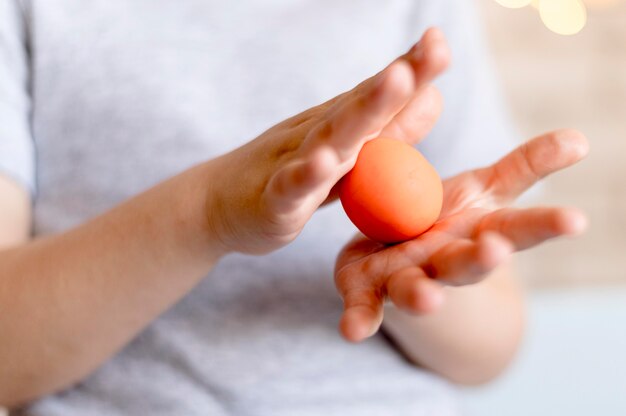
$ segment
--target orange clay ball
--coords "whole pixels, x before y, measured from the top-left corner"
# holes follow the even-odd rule
[[[369,238],[384,243],[395,243],[411,239],[426,231],[435,223],[441,212],[443,197],[443,189],[441,179],[434,168],[419,151],[410,145],[399,140],[379,138],[367,142],[360,151],[355,166],[342,180],[340,187],[340,198],[345,212],[358,229]]]

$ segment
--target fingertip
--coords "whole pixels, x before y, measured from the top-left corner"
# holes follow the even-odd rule
[[[443,288],[441,285],[425,277],[424,280],[430,282],[430,283],[426,285],[422,285],[421,290],[420,309],[418,312],[422,314],[427,314],[432,313],[439,309],[444,302],[445,298]]]
[[[540,176],[545,176],[545,175],[572,165],[578,162],[586,157],[589,151],[589,143],[585,135],[578,131],[573,129],[560,129],[548,133],[537,138],[529,143],[531,156],[535,159],[543,161],[549,169],[545,172],[542,172]]]
[[[514,252],[515,248],[514,244],[507,238],[496,232],[489,231],[481,234],[478,239],[476,249],[476,261],[478,266],[485,272],[492,270],[496,267],[501,264]]]
[[[446,68],[450,64],[451,58],[451,52],[446,38],[442,30],[437,27],[430,27],[425,32],[420,41],[421,47],[421,56],[418,57],[424,62],[421,63],[427,63],[431,66],[433,71],[439,72]]]
[[[340,322],[340,326],[339,327],[340,333],[345,340],[352,343],[357,343],[362,341],[367,336],[364,329],[360,324],[356,323],[352,323],[345,313]]]
[[[416,83],[420,84],[433,78],[442,72],[449,66],[451,59],[451,52],[445,36],[441,30],[435,27],[432,27],[425,31],[420,41],[415,44],[404,57],[409,61],[413,68],[416,79]]]
[[[445,38],[442,33],[441,36],[433,38],[433,40],[425,46],[424,53],[424,61],[430,63],[433,72],[437,73],[442,71],[449,66],[451,59],[451,51]]]
[[[354,343],[360,342],[370,337],[376,333],[380,324],[377,318],[372,311],[365,307],[359,307],[357,306],[347,309],[344,313],[340,321],[339,327],[341,335],[348,341]]]
[[[443,38],[444,36],[443,32],[439,27],[435,26],[429,26],[424,33],[423,38],[429,37],[432,38]]]
[[[578,130],[566,128],[568,129],[562,129],[555,132],[557,139],[561,141],[567,149],[567,151],[579,160],[582,159],[588,155],[590,148],[589,142],[586,136]]]
[[[419,315],[431,313],[440,307],[444,299],[442,287],[439,283],[429,278],[424,273],[408,268],[398,272],[389,279],[388,290],[389,296],[394,305],[400,309],[410,313]]]
[[[420,39],[411,49],[408,53],[418,57],[422,57],[422,53],[428,45],[435,43],[443,42],[447,44],[445,36],[443,32],[440,28],[435,26],[431,26],[424,31]]]
[[[428,278],[424,277],[425,278],[419,278],[407,292],[408,303],[404,306],[406,310],[414,314],[423,315],[432,313],[440,308],[444,300],[443,291],[440,284]]]
[[[587,229],[589,225],[588,218],[584,212],[576,208],[564,208],[558,213],[556,220],[556,231],[560,234],[573,237],[583,234]]]

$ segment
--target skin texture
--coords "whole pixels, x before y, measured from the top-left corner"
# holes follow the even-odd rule
[[[441,32],[428,30],[420,42],[379,74],[342,95],[279,124],[249,143],[225,155],[198,165],[156,186],[89,221],[65,232],[25,242],[23,237],[28,234],[28,201],[19,187],[6,180],[0,190],[2,240],[7,242],[0,254],[0,332],[4,338],[0,345],[0,405],[15,406],[49,393],[69,387],[92,372],[129,342],[142,329],[191,290],[223,256],[231,252],[262,254],[283,246],[294,239],[317,208],[335,199],[337,181],[351,169],[363,143],[385,132],[418,130],[433,124],[440,106],[439,94],[427,83],[444,70],[450,56]],[[16,218],[25,218],[20,227],[14,222]]]
[[[483,281],[469,286],[444,288],[445,300],[436,310],[428,313],[407,313],[391,304],[385,305],[385,318],[383,329],[392,339],[410,361],[433,371],[458,384],[476,385],[488,382],[500,374],[514,357],[523,334],[524,326],[524,307],[520,289],[513,278],[515,274],[511,264],[504,264],[494,271]]]
[[[521,307],[518,290],[502,270],[495,273],[500,277],[482,282],[498,266],[506,264],[513,252],[530,248],[552,238],[578,235],[586,229],[586,218],[578,209],[559,207],[537,207],[521,209],[507,207],[516,197],[543,177],[572,165],[582,159],[588,152],[588,142],[580,133],[570,130],[561,130],[542,135],[524,144],[491,166],[463,173],[444,181],[444,206],[439,220],[430,230],[413,240],[392,246],[386,246],[358,235],[346,246],[337,259],[335,279],[338,290],[344,300],[345,308],[340,327],[343,337],[354,342],[361,341],[377,332],[383,320],[383,302],[387,297],[397,309],[414,315],[413,319],[401,318],[393,308],[388,329],[410,358],[456,381],[471,384],[488,380],[500,371],[513,355],[522,330]],[[457,287],[475,285],[473,290],[460,291]],[[459,307],[463,304],[472,304],[473,308]]]
[[[441,32],[435,28],[425,33],[421,42],[375,77],[367,80],[351,91],[294,117],[274,127],[255,140],[218,159],[213,162],[227,179],[217,186],[208,203],[209,221],[216,235],[223,236],[222,244],[229,250],[257,254],[262,254],[276,249],[293,240],[318,207],[335,199],[338,194],[338,182],[354,165],[363,143],[389,131],[404,131],[408,135],[414,130],[426,128],[430,129],[436,118],[440,107],[430,105],[439,101],[438,92],[427,83],[445,69],[449,60],[449,50]]]

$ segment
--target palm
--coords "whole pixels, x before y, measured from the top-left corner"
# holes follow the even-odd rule
[[[558,207],[518,209],[508,207],[522,192],[544,176],[573,164],[583,157],[587,149],[586,139],[576,132],[562,131],[547,134],[529,142],[511,153],[492,166],[460,174],[444,181],[444,202],[440,218],[430,230],[413,240],[391,246],[386,246],[359,235],[346,245],[337,259],[336,270],[336,285],[344,300],[346,309],[342,323],[342,330],[347,337],[356,340],[362,337],[351,328],[358,322],[369,322],[369,328],[381,325],[383,300],[388,296],[399,308],[413,312],[428,312],[434,308],[441,284],[460,285],[475,283],[483,279],[487,273],[505,260],[514,251],[528,248],[554,237],[578,234],[584,227],[584,216],[575,210]]]

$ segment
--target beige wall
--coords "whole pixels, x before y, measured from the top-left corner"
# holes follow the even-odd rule
[[[591,228],[586,236],[575,241],[552,243],[520,257],[521,271],[532,287],[615,284],[626,284],[626,0],[609,9],[590,12],[587,27],[576,36],[559,36],[547,30],[540,21],[536,11],[530,7],[516,10],[503,8],[492,0],[480,0],[486,20],[488,37],[513,116],[525,137],[531,137],[541,132],[561,127],[572,127],[583,131],[591,141],[591,153],[588,159],[575,168],[557,175],[546,182],[544,202],[580,206],[588,212],[591,222]]]

